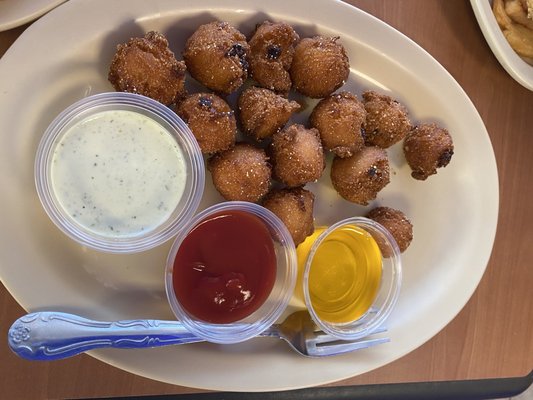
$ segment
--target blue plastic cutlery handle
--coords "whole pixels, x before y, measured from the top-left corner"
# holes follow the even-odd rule
[[[178,321],[147,320],[143,319],[108,322],[95,321],[74,315],[60,312],[38,312],[25,315],[14,322],[8,333],[8,343],[11,349],[19,356],[30,360],[53,360],[65,358],[97,348],[142,348],[199,342],[204,340],[187,331],[185,327]]]

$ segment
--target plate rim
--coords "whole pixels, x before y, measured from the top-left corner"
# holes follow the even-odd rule
[[[48,0],[45,2],[40,2],[37,6],[32,8],[32,11],[28,14],[23,14],[17,15],[15,19],[7,20],[2,22],[0,17],[0,32],[10,30],[25,24],[34,20],[38,18],[54,8],[68,0]],[[10,0],[10,2],[18,5],[22,1],[26,4],[31,4],[33,0]]]

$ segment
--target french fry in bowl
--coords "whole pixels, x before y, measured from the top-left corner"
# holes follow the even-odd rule
[[[493,0],[493,13],[506,39],[515,52],[523,58],[527,62],[533,65],[533,20],[529,11],[529,6],[533,7],[533,0]]]

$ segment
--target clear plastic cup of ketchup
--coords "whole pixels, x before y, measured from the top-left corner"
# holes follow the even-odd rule
[[[171,248],[167,261],[165,277],[166,291],[171,308],[175,315],[191,332],[208,341],[216,343],[235,343],[244,341],[256,336],[278,320],[290,301],[296,281],[297,264],[295,247],[289,232],[280,219],[262,206],[250,202],[230,201],[212,206],[199,213],[190,222],[177,236]]]

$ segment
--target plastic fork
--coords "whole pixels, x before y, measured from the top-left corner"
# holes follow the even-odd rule
[[[296,351],[304,356],[315,357],[332,356],[363,349],[385,343],[390,342],[388,337],[369,338],[368,336],[363,338],[351,341],[341,340],[318,329],[312,319],[308,311],[298,311],[290,315],[280,324],[275,324],[260,334],[260,336],[266,336],[277,337],[284,340]],[[372,335],[387,332],[386,328],[380,327],[372,333]]]
[[[57,312],[37,312],[25,315],[14,322],[8,332],[8,344],[12,351],[22,358],[33,360],[54,360],[67,358],[96,348],[143,348],[200,342],[205,340],[192,334],[179,321],[145,320],[132,320],[109,322],[94,321],[72,314]],[[318,357],[345,353],[388,342],[389,338],[362,339],[355,341],[341,341],[322,332],[318,332],[307,311],[299,311],[290,315],[283,323],[273,325],[258,336],[265,337],[277,337],[286,341],[295,350],[304,356]]]

